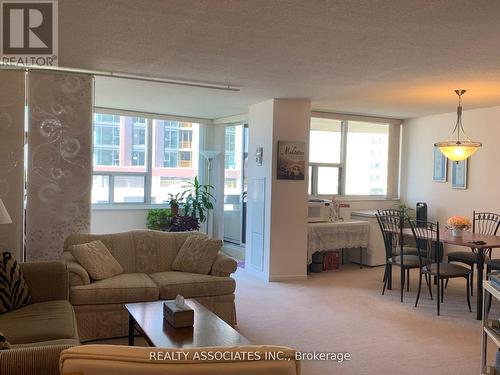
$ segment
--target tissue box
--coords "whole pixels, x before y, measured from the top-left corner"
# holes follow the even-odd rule
[[[165,301],[163,306],[164,320],[166,321],[175,328],[192,327],[194,323],[194,312],[186,303],[186,308],[179,308],[176,304],[174,299],[170,301]]]

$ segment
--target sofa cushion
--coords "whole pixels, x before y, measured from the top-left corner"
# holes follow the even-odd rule
[[[77,331],[76,322],[72,306],[68,301],[62,300],[51,301],[35,303],[5,314],[0,315],[0,329],[8,339],[11,345],[30,343],[61,339],[70,339],[77,338]]]
[[[159,293],[160,299],[174,299],[179,294],[187,298],[205,297],[232,294],[235,290],[235,280],[229,277],[220,277],[209,275],[204,275],[195,273],[177,272],[160,272],[149,275],[154,282],[159,286]]]
[[[172,264],[172,269],[176,271],[205,274],[209,273],[216,258],[223,244],[221,240],[212,239],[207,237],[203,238],[199,236],[189,236],[182,246]]]
[[[28,286],[25,280],[23,272],[16,260],[10,252],[3,252],[0,257],[0,314],[6,313],[22,307],[31,303],[31,296],[29,292]]]
[[[157,285],[152,281],[148,275],[140,273],[129,273],[127,274],[122,274],[103,280],[92,282],[91,284],[72,287],[70,291],[70,300],[72,304],[77,305],[107,304],[120,303],[129,303],[136,302],[153,301],[158,299],[159,289]]]
[[[88,273],[93,280],[102,280],[123,273],[123,268],[116,260],[104,244],[99,239],[88,243],[71,246],[70,250],[72,254],[76,259]]]

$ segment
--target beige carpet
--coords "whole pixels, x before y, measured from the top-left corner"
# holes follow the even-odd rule
[[[418,308],[413,308],[416,292],[416,271],[412,272],[411,288],[409,293],[405,292],[405,303],[399,303],[399,290],[388,291],[385,296],[381,295],[383,268],[368,268],[360,269],[354,265],[345,265],[339,270],[313,275],[307,281],[280,283],[266,283],[252,278],[241,269],[236,273],[238,330],[254,344],[270,344],[291,346],[297,350],[307,352],[350,352],[352,357],[351,361],[338,364],[334,362],[304,361],[302,365],[304,375],[335,374],[448,375],[479,375],[481,322],[475,320],[475,296],[471,301],[473,305],[473,313],[468,312],[465,296],[465,279],[451,281],[446,292],[441,316],[436,316],[436,304],[429,299],[428,292],[424,289]],[[121,339],[103,340],[98,343],[127,345],[126,337]],[[500,318],[499,309],[497,304],[490,313]],[[399,285],[398,273],[394,271],[394,287]],[[147,345],[142,338],[136,337],[136,345]],[[495,350],[490,345],[492,355]]]
[[[237,272],[237,298],[238,330],[254,343],[287,345],[301,351],[340,352],[351,352],[352,360],[342,364],[315,361],[303,363],[303,373],[308,375],[325,374],[372,374],[465,375],[478,374],[480,367],[480,345],[481,323],[475,319],[475,314],[468,312],[465,294],[465,278],[451,281],[445,293],[445,301],[442,305],[441,316],[436,316],[436,305],[429,297],[427,290],[423,290],[418,308],[414,307],[417,283],[414,270],[410,292],[405,292],[405,303],[399,303],[399,290],[387,291],[385,297],[381,295],[383,268],[370,268],[360,269],[353,265],[346,265],[339,270],[313,275],[307,281],[280,283],[267,283],[255,280],[242,271]],[[394,286],[399,286],[399,278],[394,271]]]

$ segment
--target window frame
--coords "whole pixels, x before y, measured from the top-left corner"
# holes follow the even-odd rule
[[[199,125],[198,147],[201,151],[203,139],[201,135],[203,125],[207,125],[205,119],[166,115],[105,108],[94,107],[93,114],[100,114],[117,116],[138,117],[145,118],[146,122],[145,127],[145,170],[124,172],[120,171],[108,171],[92,170],[92,176],[107,176],[109,180],[109,199],[108,203],[92,203],[91,207],[96,210],[105,209],[139,209],[169,207],[168,203],[152,203],[153,157],[153,149],[157,146],[153,144],[153,120],[158,120],[195,123]],[[115,176],[144,177],[144,202],[114,202],[114,196]],[[197,163],[198,167],[197,176],[203,166],[199,159]],[[179,125],[179,133],[181,129],[188,130]],[[178,148],[178,153],[182,150],[187,151],[187,149],[182,149]],[[94,162],[91,167],[94,168]],[[200,156],[198,152],[198,160]]]
[[[311,118],[319,118],[337,120],[341,121],[341,134],[340,157],[339,163],[327,163],[309,162],[307,167],[311,167],[311,174],[309,183],[310,191],[309,197],[314,198],[329,198],[336,196],[342,199],[355,200],[376,200],[399,199],[399,177],[400,173],[399,168],[400,161],[401,137],[399,136],[397,145],[391,144],[394,140],[391,137],[391,132],[390,127],[394,125],[401,125],[401,120],[375,118],[355,116],[337,116],[320,112],[311,112]],[[387,183],[386,194],[382,195],[345,195],[346,183],[347,141],[349,125],[349,121],[376,123],[389,125],[388,155],[387,178]],[[318,167],[334,167],[339,168],[338,194],[318,194]],[[397,174],[397,185],[396,190],[398,196],[390,196],[390,178],[392,164],[390,159],[391,157],[391,147],[397,147],[398,150],[397,171],[392,171]]]

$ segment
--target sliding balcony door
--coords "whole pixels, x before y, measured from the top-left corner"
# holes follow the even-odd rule
[[[228,125],[225,130],[225,150],[224,191],[224,240],[239,245],[245,244],[246,220],[246,204],[248,151],[248,126],[244,124]]]

